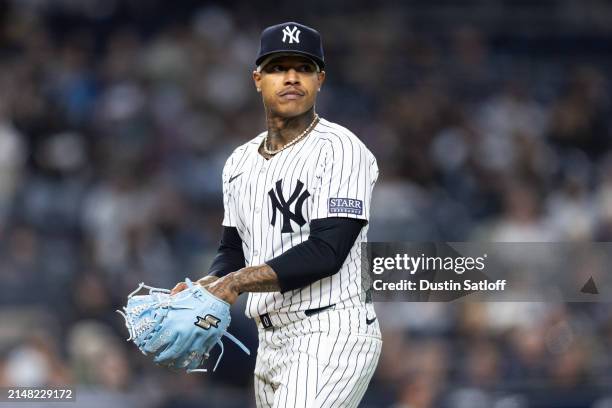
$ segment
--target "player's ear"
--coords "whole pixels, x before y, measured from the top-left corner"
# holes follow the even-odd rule
[[[255,70],[254,72],[253,70],[252,76],[257,92],[261,92],[261,73]]]
[[[325,71],[321,71],[317,73],[318,79],[318,89],[320,90],[325,80],[326,76],[326,75]]]

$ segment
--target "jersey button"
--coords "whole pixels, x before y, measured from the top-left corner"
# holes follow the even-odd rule
[[[255,213],[260,213],[261,211],[261,207],[256,207],[255,209]]]
[[[253,254],[253,256],[258,256],[259,254],[259,252],[258,251],[254,251]]]

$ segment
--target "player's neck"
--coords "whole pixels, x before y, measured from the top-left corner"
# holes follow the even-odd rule
[[[314,107],[299,116],[288,118],[277,116],[268,111],[267,114],[268,140],[269,145],[268,148],[274,150],[280,148],[294,139],[307,129],[314,119]]]

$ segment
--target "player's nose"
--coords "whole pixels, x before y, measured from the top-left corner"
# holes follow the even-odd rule
[[[299,76],[297,72],[294,68],[291,68],[286,71],[285,78],[285,85],[293,85],[298,84],[300,83]]]

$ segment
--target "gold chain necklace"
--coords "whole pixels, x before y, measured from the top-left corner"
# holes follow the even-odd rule
[[[314,127],[317,123],[319,119],[318,114],[315,114],[313,120],[307,128],[298,136],[291,141],[280,148],[276,150],[270,150],[267,148],[269,132],[266,136],[263,143],[263,150],[266,154],[270,155],[274,155],[286,149],[296,143],[308,134]]]

